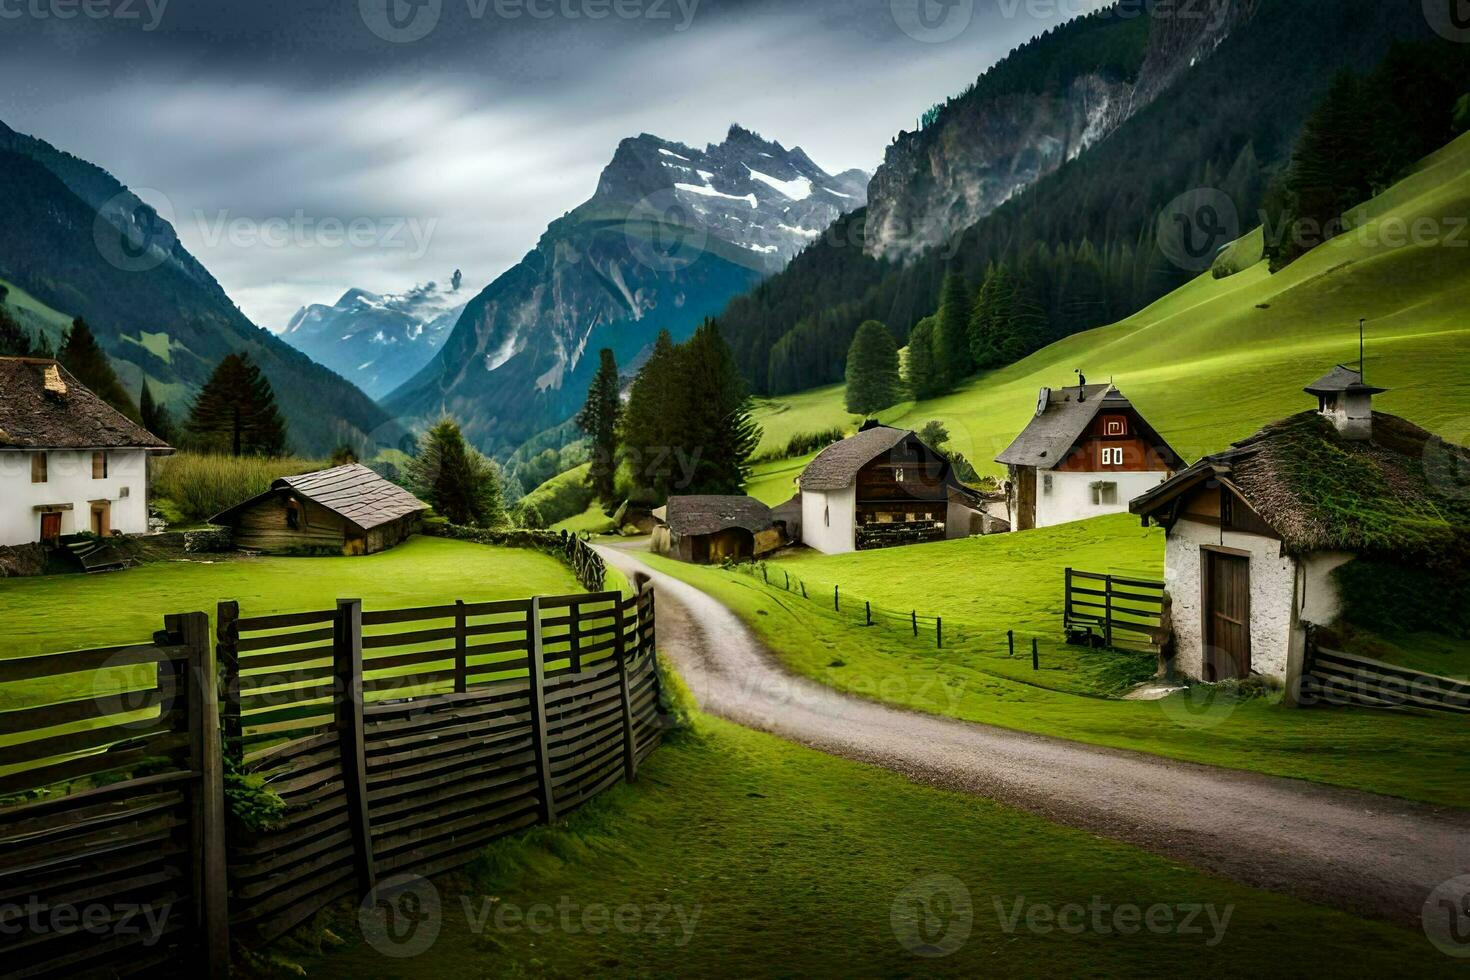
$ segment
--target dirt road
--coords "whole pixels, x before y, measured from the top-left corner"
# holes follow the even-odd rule
[[[1426,896],[1444,880],[1470,872],[1470,814],[1304,782],[1197,765],[906,711],[843,694],[785,670],[730,610],[698,589],[652,570],[631,550],[603,547],[604,557],[624,572],[649,574],[658,590],[659,649],[678,667],[704,711],[823,751],[898,771],[920,782],[976,794],[1141,847],[1245,883],[1365,915],[1417,926]]]

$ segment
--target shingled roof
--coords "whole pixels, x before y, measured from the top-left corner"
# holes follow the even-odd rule
[[[853,484],[860,469],[878,456],[891,450],[909,436],[914,435],[912,431],[883,426],[875,426],[829,446],[816,456],[801,474],[799,486],[804,491],[826,491],[841,490]]]
[[[1199,485],[1218,480],[1234,490],[1278,533],[1290,552],[1336,551],[1427,559],[1470,544],[1470,450],[1447,442],[1399,417],[1375,412],[1371,440],[1343,439],[1330,420],[1316,412],[1306,412],[1271,424],[1223,452],[1207,457],[1167,482],[1130,502],[1132,512],[1168,524],[1174,501]]]
[[[165,452],[170,450],[166,443],[103,401],[54,360],[34,358],[0,358],[0,449],[50,450],[67,449],[81,450],[134,448]]]
[[[714,534],[724,530],[739,528],[755,533],[770,528],[773,524],[771,509],[763,503],[749,496],[731,496],[704,495],[670,497],[662,518],[672,532],[681,536]]]
[[[995,461],[1006,465],[1027,466],[1050,469],[1064,461],[1069,450],[1085,432],[1105,405],[1119,410],[1131,407],[1127,399],[1110,384],[1099,384],[1051,389],[1045,410],[1034,418],[1008,448]]]
[[[267,497],[289,490],[336,513],[366,532],[409,515],[427,510],[428,506],[406,490],[385,479],[368,467],[355,463],[311,473],[280,478],[273,483],[271,490],[233,507],[212,519],[210,523],[223,524],[235,513]]]
[[[1360,391],[1371,395],[1384,393],[1387,389],[1375,387],[1364,384],[1361,372],[1343,365],[1337,365],[1334,369],[1304,389],[1306,393],[1316,395],[1326,395],[1349,391]]]

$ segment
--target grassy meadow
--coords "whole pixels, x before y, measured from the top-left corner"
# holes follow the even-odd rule
[[[435,879],[442,913],[437,939],[416,956],[390,959],[364,941],[354,908],[344,906],[322,917],[317,936],[331,932],[340,948],[305,940],[277,946],[275,968],[323,978],[387,976],[406,978],[622,975],[653,976],[1161,976],[1200,972],[1229,977],[1328,972],[1335,976],[1448,975],[1454,966],[1417,932],[1369,922],[1183,868],[1174,862],[975,797],[918,786],[894,773],[822,754],[714,719],[695,716],[695,731],[678,733],[644,763],[637,784],[618,786],[562,822],[495,843],[466,873]],[[1086,905],[1095,901],[1111,906],[1213,906],[1217,928],[1203,912],[1201,933],[1034,930],[1009,918],[1016,907]],[[937,896],[927,928],[919,937],[916,903]]]
[[[189,452],[181,452],[171,456],[159,457],[151,462],[153,503],[172,524],[201,524],[225,510],[268,490],[273,482],[281,477],[312,472],[330,466],[327,462],[294,457],[267,458],[250,456],[243,457]]]
[[[947,424],[953,443],[983,473],[1000,473],[993,461],[1032,416],[1039,387],[1074,384],[1078,368],[1094,383],[1111,378],[1176,449],[1190,460],[1219,449],[1278,418],[1313,407],[1301,389],[1337,363],[1357,360],[1357,322],[1367,318],[1367,375],[1372,383],[1393,389],[1376,402],[1380,410],[1403,416],[1460,444],[1470,442],[1470,327],[1463,314],[1470,302],[1470,234],[1461,216],[1470,214],[1470,140],[1468,134],[1425,160],[1415,173],[1357,211],[1352,231],[1326,243],[1273,277],[1262,262],[1218,281],[1208,273],[1122,322],[1064,339],[1007,368],[974,377],[950,395],[920,403],[905,402],[878,414],[882,422],[914,429],[935,418]],[[764,428],[761,452],[779,450],[793,434],[852,424],[841,385],[758,401],[755,416]],[[780,463],[758,468],[755,494],[774,503]]]
[[[1310,780],[1454,806],[1470,806],[1470,730],[1458,716],[1426,716],[1351,709],[1299,709],[1282,707],[1277,694],[1198,685],[1159,701],[1126,700],[1117,697],[1155,672],[1153,654],[1068,647],[1062,634],[1064,568],[1157,577],[1162,563],[1162,535],[1125,514],[1037,531],[829,557],[802,551],[769,563],[770,586],[756,576],[649,555],[649,564],[712,595],[735,611],[790,670],[844,691],[920,711],[1189,761]],[[916,639],[905,625],[863,626],[862,600],[889,609],[944,617],[946,642],[941,650],[927,629]],[[1440,671],[1464,675],[1470,668],[1467,646],[1444,641]],[[784,571],[806,582],[809,599],[785,590]],[[835,584],[846,598],[842,611],[834,611],[830,593]],[[1031,638],[1038,640],[1040,670],[1032,670]],[[1016,630],[1016,655],[1010,656],[1006,631]],[[914,568],[923,567],[923,589],[914,588]]]

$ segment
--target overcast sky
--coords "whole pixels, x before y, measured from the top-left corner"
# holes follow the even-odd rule
[[[1015,45],[1078,12],[1089,0],[326,0],[0,0],[0,120],[106,168],[172,219],[185,243],[256,323],[279,331],[299,305],[334,302],[349,286],[391,292],[462,269],[476,291],[525,256],[549,222],[590,196],[619,139],[645,132],[697,146],[721,140],[732,121],[807,153],[827,171],[876,168],[889,141],[932,104],[958,91]]]

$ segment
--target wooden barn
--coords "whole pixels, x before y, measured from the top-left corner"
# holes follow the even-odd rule
[[[404,489],[388,481],[366,466],[354,464],[276,480],[271,489],[213,518],[212,523],[231,529],[236,548],[277,554],[337,552],[348,556],[378,553],[399,544],[418,530],[420,517],[429,507]]]
[[[655,522],[652,543],[653,551],[695,563],[717,563],[725,559],[740,560],[758,557],[782,547],[788,541],[783,528],[776,523],[768,506],[748,496],[710,496],[671,496],[666,506],[653,511]]]
[[[870,423],[858,434],[829,446],[816,456],[800,476],[800,541],[811,548],[829,554],[965,537],[984,532],[983,502],[978,494],[959,483],[948,460],[922,441],[914,432]]]

